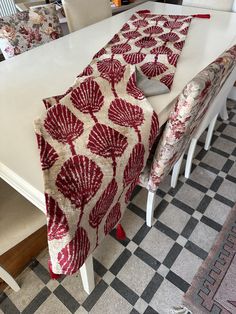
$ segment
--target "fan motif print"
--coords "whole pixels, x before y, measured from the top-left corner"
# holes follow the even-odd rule
[[[159,126],[158,117],[145,97],[143,93],[137,86],[136,69],[140,71],[150,79],[159,80],[169,88],[172,84],[176,66],[192,17],[186,16],[163,16],[140,11],[134,14],[118,33],[113,36],[109,43],[96,54],[91,62],[76,79],[74,85],[61,95],[45,99],[46,112],[34,122],[40,154],[40,159],[44,177],[48,232],[48,240],[52,271],[56,274],[73,274],[82,266],[86,259],[102,241],[107,234],[119,223],[134,188],[145,165],[151,148],[159,132]]]
[[[133,15],[129,21],[123,26],[119,33],[114,36],[105,47],[101,49],[99,53],[94,56],[95,59],[99,58],[103,55],[111,56],[112,59],[116,58],[123,61],[127,64],[136,65],[138,70],[149,79],[155,79],[160,81],[170,89],[173,82],[174,75],[176,68],[178,59],[183,48],[188,31],[193,16],[164,15],[166,16],[153,14],[147,11],[142,13],[141,11]]]

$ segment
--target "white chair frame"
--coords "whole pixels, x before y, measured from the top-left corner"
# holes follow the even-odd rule
[[[233,86],[236,79],[236,68],[234,68],[217,95],[210,105],[201,123],[195,133],[190,143],[188,151],[186,164],[185,169],[185,178],[189,178],[191,171],[192,162],[194,155],[195,150],[198,140],[204,131],[205,131],[208,126],[208,129],[204,149],[209,151],[211,141],[213,134],[216,121],[219,114],[223,120],[228,120],[228,115],[226,107],[226,103],[227,97],[231,90]]]
[[[90,25],[98,22],[104,19],[112,16],[112,9],[109,0],[62,0],[62,3],[66,17],[68,26],[70,32],[73,32]]]
[[[0,278],[2,278],[5,283],[16,292],[18,292],[20,289],[20,287],[17,282],[12,276],[9,272],[7,272],[4,268],[0,266]]]
[[[219,92],[209,105],[208,109],[203,118],[200,124],[192,138],[189,146],[183,153],[173,167],[172,171],[171,182],[171,187],[174,188],[176,187],[182,163],[183,158],[186,151],[188,150],[187,160],[185,168],[185,177],[189,178],[190,175],[192,162],[197,142],[200,137],[208,126],[208,130],[206,140],[204,148],[207,150],[209,149],[216,121],[219,114],[223,120],[228,120],[228,115],[226,105],[227,96],[232,88],[236,79],[236,66],[225,81],[221,88]],[[153,214],[154,212],[156,192],[148,191],[147,203],[146,210],[146,222],[147,226],[152,227]]]

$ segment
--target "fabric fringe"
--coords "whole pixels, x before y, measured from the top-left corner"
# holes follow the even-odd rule
[[[50,258],[48,261],[48,266],[49,272],[51,279],[56,280],[60,278],[62,276],[59,274],[55,274],[52,270],[52,264]]]
[[[170,313],[172,314],[194,314],[184,306],[177,306],[173,308],[170,310]]]
[[[116,238],[119,240],[125,240],[126,238],[126,234],[121,224],[118,224],[116,230]]]
[[[196,15],[192,15],[192,17],[196,18],[209,19],[210,19],[210,14],[194,14]]]

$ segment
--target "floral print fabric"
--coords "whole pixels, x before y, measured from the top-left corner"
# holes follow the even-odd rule
[[[7,59],[26,51],[38,46],[42,44],[58,38],[62,35],[62,31],[59,23],[59,19],[57,15],[56,8],[54,4],[49,5],[38,8],[32,8],[28,11],[19,12],[14,15],[0,18],[0,48],[6,60]]]
[[[218,93],[222,85],[235,66],[236,64],[236,45],[235,45],[221,55],[212,63],[202,71],[191,81],[186,85],[182,92],[173,103],[173,108],[171,112],[163,134],[157,148],[151,170],[147,187],[151,190],[155,191],[158,187],[163,178],[167,175],[175,163],[185,151],[190,141],[192,136],[199,125],[210,103]]]

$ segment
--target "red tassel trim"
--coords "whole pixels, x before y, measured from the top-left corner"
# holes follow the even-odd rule
[[[48,266],[49,272],[51,279],[55,280],[60,278],[61,275],[59,274],[55,274],[52,270],[52,264],[50,258],[48,261]]]
[[[192,17],[196,18],[209,19],[210,19],[210,14],[194,14],[196,15],[192,15]]]
[[[126,235],[124,230],[121,224],[118,224],[116,230],[116,238],[119,240],[124,240],[126,239]]]
[[[150,13],[152,11],[148,10],[140,10],[135,13],[147,14],[145,13]]]

